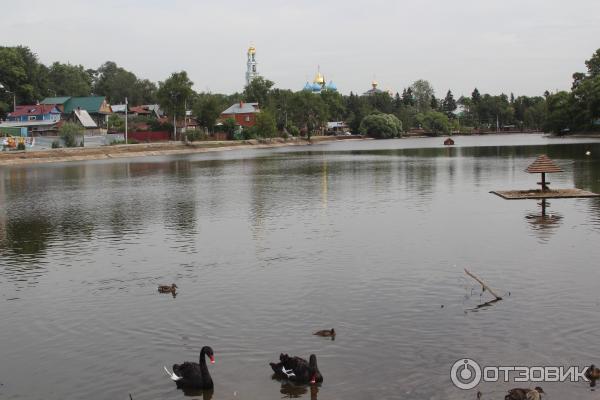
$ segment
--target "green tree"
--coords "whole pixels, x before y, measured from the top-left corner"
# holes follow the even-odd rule
[[[361,123],[360,130],[361,134],[367,135],[371,137],[380,139],[393,138],[399,136],[402,129],[402,125],[399,119],[395,115],[389,114],[371,114],[363,119]]]
[[[228,105],[226,98],[221,95],[215,95],[207,93],[202,93],[198,95],[192,109],[193,113],[200,125],[213,132],[216,122],[222,111],[226,109]]]
[[[122,102],[127,98],[129,103],[134,105],[151,103],[155,99],[156,91],[156,85],[148,80],[139,80],[134,73],[117,66],[117,64],[111,61],[106,61],[97,71],[94,86],[94,93],[108,97],[109,102],[114,104]]]
[[[234,134],[236,130],[237,126],[234,118],[226,118],[222,123],[221,129],[227,134],[227,138],[231,141],[234,137]]]
[[[69,122],[65,122],[59,129],[59,135],[63,140],[65,144],[65,147],[77,147],[79,144],[77,140],[79,136],[83,137],[84,133],[84,128],[80,125],[76,123]],[[83,138],[81,142],[83,144]]]
[[[422,113],[417,115],[417,119],[427,133],[430,133],[435,135],[444,134],[448,134],[450,131],[450,123],[447,115],[441,112],[433,111],[428,111],[430,112]]]
[[[548,95],[546,99],[546,118],[544,126],[544,130],[550,132],[558,133],[558,134],[562,133],[566,130],[571,128],[572,119],[571,112],[572,98],[570,94],[564,91],[561,91],[554,94]]]
[[[183,118],[185,111],[185,102],[192,97],[193,93],[194,93],[192,89],[193,83],[188,77],[187,73],[184,71],[172,73],[170,77],[163,82],[159,82],[159,88],[157,92],[157,96],[160,106],[170,117]]]
[[[418,112],[421,113],[429,111],[431,109],[432,99],[434,96],[434,90],[430,83],[426,80],[420,79],[415,82],[411,85],[411,89],[415,100],[415,105]]]
[[[125,125],[125,121],[122,117],[117,114],[111,114],[108,118],[107,124],[108,130],[113,131],[120,132],[124,132]]]
[[[4,47],[0,46],[0,83],[4,87],[0,89],[0,115],[4,115],[7,111],[12,111],[14,99],[17,104],[33,104],[47,95],[47,68],[38,62],[37,56],[26,47]]]
[[[457,108],[457,104],[455,100],[451,91],[452,90],[448,90],[448,91],[445,98],[443,99],[442,104],[442,110],[449,118],[453,118],[454,116],[454,112],[455,112]]]
[[[299,91],[294,94],[290,101],[289,119],[292,123],[305,131],[310,135],[314,131],[324,125],[327,120],[327,106],[321,97],[321,96],[305,91]]]
[[[259,113],[257,114],[255,127],[259,137],[271,138],[276,136],[277,134],[275,119],[272,113],[268,109],[264,109]]]
[[[244,89],[243,95],[246,102],[258,102],[260,106],[266,106],[272,88],[274,84],[274,82],[259,76],[252,80]]]
[[[88,96],[91,94],[92,86],[91,88],[92,78],[83,66],[79,65],[64,64],[56,62],[50,66],[48,75],[49,85],[49,92],[54,96]]]

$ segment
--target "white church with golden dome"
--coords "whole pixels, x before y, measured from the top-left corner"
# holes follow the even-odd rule
[[[247,51],[247,62],[246,81],[246,85],[249,85],[252,80],[259,76],[257,70],[256,53],[256,49],[254,45],[251,45]]]
[[[324,91],[330,91],[337,92],[337,86],[331,80],[327,83],[324,76],[320,71],[320,67],[318,67],[317,73],[314,78],[312,83],[308,82],[307,81],[302,90],[314,93],[320,93]]]

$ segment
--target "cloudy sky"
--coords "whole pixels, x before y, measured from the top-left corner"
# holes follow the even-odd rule
[[[2,0],[0,32],[4,45],[28,45],[44,63],[59,61],[96,68],[105,61],[111,60],[142,77],[156,81],[163,80],[175,71],[186,70],[195,84],[195,90],[229,93],[243,90],[246,50],[251,42],[256,45],[259,72],[282,88],[300,89],[307,80],[312,80],[318,65],[328,80],[332,79],[343,93],[364,92],[375,77],[381,88],[398,91],[420,78],[430,80],[440,97],[450,88],[456,95],[469,94],[475,86],[482,92],[539,95],[546,90],[569,89],[572,72],[585,70],[584,62],[600,45],[600,0],[307,0],[80,0],[76,1]]]

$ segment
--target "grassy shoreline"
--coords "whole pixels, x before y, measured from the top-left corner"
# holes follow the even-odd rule
[[[205,141],[186,144],[179,142],[153,143],[143,144],[105,146],[92,148],[62,148],[58,149],[0,152],[0,166],[23,165],[33,164],[106,159],[157,156],[188,154],[251,148],[270,148],[290,146],[298,146],[335,141],[342,139],[349,140],[364,140],[360,138],[353,138],[329,136],[318,136],[312,138],[310,142],[303,139],[286,139],[278,138],[258,140],[230,141]]]

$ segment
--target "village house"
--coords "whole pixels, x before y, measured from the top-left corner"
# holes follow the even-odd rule
[[[59,109],[53,105],[35,104],[37,105],[24,105],[16,106],[15,110],[7,115],[7,121],[1,124],[3,128],[21,128],[21,132],[20,136],[36,136],[53,135],[57,132],[61,117],[61,113]]]
[[[255,102],[251,103],[247,103],[240,101],[239,103],[235,103],[220,114],[220,118],[221,122],[229,118],[235,119],[235,124],[244,127],[253,127],[256,123],[256,116],[260,111],[259,104]]]
[[[86,110],[98,127],[103,128],[107,127],[107,118],[112,112],[111,108],[104,96],[89,96],[85,97],[52,97],[44,99],[40,104],[51,105],[55,105],[67,119],[76,110]]]

